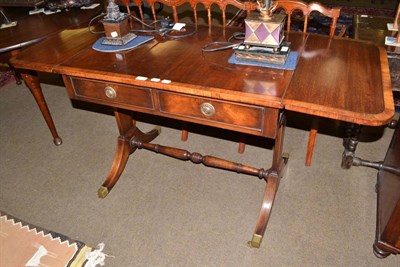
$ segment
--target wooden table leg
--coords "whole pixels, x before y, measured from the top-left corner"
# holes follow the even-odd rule
[[[249,245],[255,248],[259,248],[261,244],[263,236],[265,232],[271,213],[275,198],[279,185],[280,180],[283,176],[285,172],[289,156],[285,153],[282,153],[284,135],[285,123],[285,118],[283,117],[276,137],[274,150],[273,155],[273,161],[270,174],[268,176],[261,209],[260,210],[255,230],[251,241],[249,241]]]
[[[358,140],[360,135],[362,125],[352,124],[348,124],[350,123],[346,124],[345,132],[345,136],[343,139],[344,153],[343,151],[342,158],[341,167],[344,169],[350,169],[352,165],[353,167],[353,163],[355,156],[355,152],[358,144]]]
[[[125,167],[129,157],[137,148],[130,144],[132,140],[139,140],[147,143],[153,140],[159,135],[161,131],[160,127],[156,127],[156,128],[147,133],[141,132],[136,126],[136,122],[133,118],[131,114],[127,111],[116,109],[115,108],[114,112],[118,127],[120,135],[118,138],[118,142],[116,152],[111,169],[108,176],[98,191],[98,196],[101,198],[105,198],[109,193],[118,180]]]
[[[310,165],[311,167],[312,158],[315,144],[316,138],[318,131],[318,124],[319,119],[316,117],[314,117],[312,121],[312,124],[309,135],[309,139],[307,147],[306,158],[305,165],[309,167]]]
[[[39,107],[51,133],[53,137],[53,141],[56,146],[57,144],[57,146],[62,144],[62,140],[58,135],[56,128],[53,121],[49,110],[46,102],[44,98],[42,90],[40,86],[39,80],[36,72],[23,72],[25,73],[21,73],[21,76],[27,86],[31,92]]]

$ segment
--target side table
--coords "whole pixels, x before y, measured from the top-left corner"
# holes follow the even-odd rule
[[[355,15],[353,18],[353,29],[352,38],[354,39],[365,40],[381,46],[385,46],[385,36],[392,36],[394,33],[386,28],[388,23],[393,23],[394,18],[390,17],[383,17],[363,15]],[[388,47],[387,49],[390,73],[392,83],[393,93],[395,104],[397,109],[400,109],[400,54],[393,51],[393,47]]]

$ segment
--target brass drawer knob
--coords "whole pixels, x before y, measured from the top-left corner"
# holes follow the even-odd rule
[[[200,110],[203,115],[208,116],[213,116],[215,113],[215,109],[213,105],[209,103],[204,103],[200,105]]]
[[[116,97],[117,95],[115,89],[109,86],[105,87],[104,91],[106,96],[111,99],[117,98]]]

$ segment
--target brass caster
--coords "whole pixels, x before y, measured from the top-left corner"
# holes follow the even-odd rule
[[[58,146],[62,144],[62,139],[60,138],[55,138],[53,141],[56,146]]]
[[[156,126],[156,128],[155,126],[153,130],[157,131],[159,135],[160,133],[161,135],[161,127],[160,126]]]
[[[285,152],[283,154],[282,152],[282,157],[285,161],[285,163],[288,161],[289,157],[289,153]]]
[[[391,129],[395,129],[398,123],[398,121],[394,119],[390,121],[388,125],[389,128]]]
[[[109,192],[108,188],[107,188],[103,186],[99,188],[98,193],[98,197],[101,198],[105,198],[109,193]]]
[[[248,241],[248,245],[252,248],[260,248],[260,247],[262,240],[263,237],[262,236],[257,234],[253,234],[252,240],[250,241]]]

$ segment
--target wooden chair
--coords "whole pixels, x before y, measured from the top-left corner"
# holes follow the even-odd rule
[[[246,11],[246,13],[249,13],[257,8],[258,5],[254,2],[247,1],[231,0],[117,0],[123,3],[127,10],[130,15],[131,12],[129,6],[130,2],[132,2],[138,7],[141,19],[144,20],[144,17],[142,7],[143,2],[147,2],[151,8],[154,21],[157,20],[156,11],[155,7],[156,3],[160,3],[164,5],[172,8],[172,13],[173,19],[175,23],[179,21],[178,11],[178,7],[184,4],[189,3],[193,11],[194,18],[194,22],[197,26],[198,22],[198,18],[197,9],[198,4],[202,4],[207,11],[208,23],[210,26],[212,21],[211,10],[211,6],[215,4],[218,6],[222,13],[222,25],[226,26],[226,8],[230,5],[242,10]]]
[[[302,11],[304,18],[304,22],[303,31],[307,32],[308,25],[309,19],[311,13],[316,11],[332,19],[330,27],[329,36],[331,37],[335,36],[337,25],[337,21],[340,15],[341,8],[336,7],[332,8],[328,8],[317,2],[307,3],[302,1],[290,0],[278,0],[274,2],[277,6],[276,12],[283,9],[287,15],[287,31],[291,31],[292,16],[295,11]],[[314,147],[318,130],[318,119],[314,117],[311,127],[307,149],[305,165],[310,166],[311,164]],[[245,145],[242,141],[239,145],[239,153],[243,153]],[[340,32],[337,36],[343,36],[345,32],[346,28],[341,26]]]
[[[140,15],[141,20],[144,20],[144,15],[142,6],[143,2],[142,0],[117,0],[114,2],[121,2],[125,7],[128,13],[131,14],[130,5],[131,2],[133,2],[138,8]],[[155,10],[154,11],[155,13]]]
[[[226,8],[230,5],[240,9],[244,10],[249,13],[257,8],[257,4],[253,2],[248,1],[230,0],[146,0],[149,5],[151,6],[153,13],[154,20],[156,20],[156,16],[154,10],[154,4],[158,2],[163,4],[172,8],[174,22],[178,22],[179,18],[178,19],[178,14],[177,7],[182,5],[188,2],[193,10],[194,22],[197,26],[198,22],[198,15],[197,8],[199,4],[203,5],[207,11],[208,25],[211,25],[212,21],[211,10],[212,5],[217,5],[222,13],[222,25],[226,27]]]
[[[304,24],[303,31],[307,33],[307,30],[309,19],[311,13],[316,11],[327,17],[329,17],[332,19],[331,22],[329,36],[334,37],[337,26],[337,21],[340,15],[341,8],[337,7],[332,8],[328,8],[317,2],[307,3],[302,1],[290,0],[279,0],[274,2],[277,4],[277,9],[283,9],[288,16],[287,19],[287,31],[291,31],[291,23],[292,15],[294,11],[298,10],[302,12],[304,17]],[[339,32],[338,36],[343,36],[343,32]],[[343,30],[343,26],[341,30]]]

